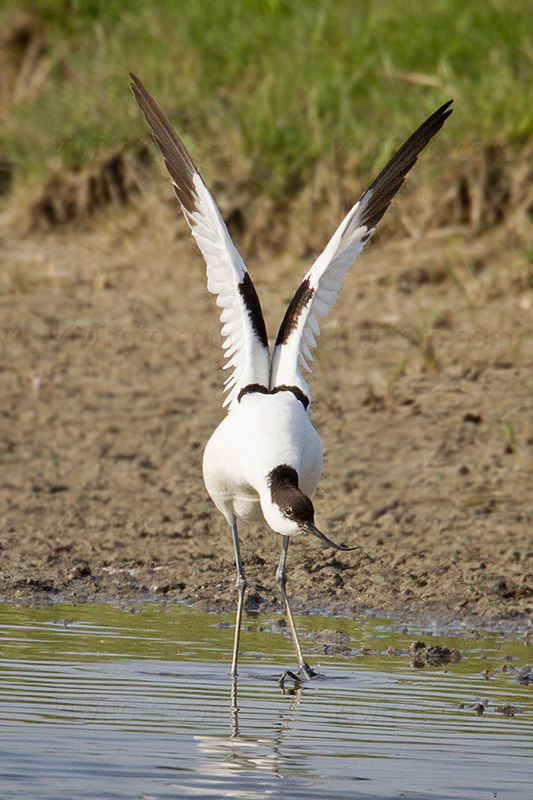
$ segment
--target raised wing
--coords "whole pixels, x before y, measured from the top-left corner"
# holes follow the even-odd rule
[[[317,346],[315,337],[320,333],[317,317],[326,316],[335,302],[346,272],[363,249],[388,207],[392,199],[403,183],[407,174],[415,163],[420,152],[440,129],[452,111],[449,107],[453,101],[450,100],[430,116],[404,143],[353,207],[342,222],[325,249],[317,259],[305,276],[287,309],[279,330],[273,353],[269,390],[282,386],[290,387],[297,396],[304,394],[308,404],[310,400],[309,388],[300,371],[300,366],[310,371],[307,361],[313,359],[310,349]]]
[[[172,184],[190,228],[207,265],[208,290],[217,295],[217,303],[222,309],[221,317],[225,356],[229,361],[223,368],[233,368],[233,372],[225,382],[225,390],[230,392],[223,403],[231,407],[237,403],[241,392],[252,386],[269,388],[270,357],[266,329],[259,299],[245,265],[233,243],[223,219],[183,143],[154,99],[136,76],[130,73],[133,93],[151,128],[153,137],[163,156]]]

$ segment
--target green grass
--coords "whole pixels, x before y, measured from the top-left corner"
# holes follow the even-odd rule
[[[439,162],[445,149],[481,141],[519,143],[533,134],[533,46],[530,3],[522,0],[487,0],[483,4],[454,0],[419,1],[365,0],[180,0],[105,2],[101,0],[37,0],[21,4],[39,11],[44,16],[52,65],[51,77],[36,98],[4,110],[0,132],[0,148],[14,164],[18,180],[39,179],[49,171],[51,163],[84,164],[105,148],[135,143],[147,130],[127,86],[127,72],[134,70],[156,96],[191,147],[206,177],[226,171],[247,178],[256,188],[276,194],[304,184],[318,161],[332,166],[340,159],[343,173],[366,174],[375,170],[406,135],[448,97],[456,98],[456,111],[427,160]],[[0,0],[0,21],[9,18],[13,3]]]

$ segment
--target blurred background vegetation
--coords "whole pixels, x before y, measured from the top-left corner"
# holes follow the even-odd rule
[[[459,0],[402,0],[227,0],[200,2],[196,0],[21,0],[16,4],[0,0],[0,155],[3,166],[2,188],[37,185],[57,167],[82,168],[109,150],[133,148],[147,136],[146,125],[128,90],[128,71],[134,71],[150,89],[185,138],[209,184],[210,174],[230,174],[246,180],[251,190],[275,197],[300,190],[320,164],[367,178],[425,117],[450,97],[456,98],[456,111],[425,162],[438,161],[444,149],[475,155],[478,144],[494,142],[521,148],[533,134],[533,4],[528,0],[491,0],[469,3]]]

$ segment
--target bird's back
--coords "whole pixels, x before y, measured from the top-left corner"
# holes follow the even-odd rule
[[[298,474],[302,491],[309,496],[313,494],[320,478],[322,466],[322,449],[320,440],[301,402],[290,392],[279,392],[275,394],[254,393],[244,396],[237,407],[228,414],[215,431],[206,447],[204,455],[204,478],[207,490],[217,506],[228,519],[233,514],[239,517],[253,516],[254,506],[258,505],[259,493],[266,488],[268,474],[276,467],[283,464],[293,467]]]

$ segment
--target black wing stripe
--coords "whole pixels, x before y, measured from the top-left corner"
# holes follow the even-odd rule
[[[154,140],[162,154],[177,196],[182,205],[190,214],[196,210],[196,192],[194,184],[194,175],[198,172],[193,161],[180,138],[176,133],[160,107],[148,92],[140,81],[134,74],[130,73],[131,87],[136,100],[144,114],[151,129]]]
[[[268,348],[268,338],[260,301],[252,281],[248,272],[245,272],[241,283],[239,283],[238,288],[240,294],[246,307],[254,332],[261,343],[264,347]]]
[[[313,297],[315,290],[311,287],[309,278],[306,278],[300,285],[289,305],[283,319],[276,339],[275,346],[285,344],[288,340],[291,334],[297,327],[299,318],[302,312],[311,301]]]
[[[449,107],[453,101],[450,100],[433,113],[406,141],[394,155],[370,186],[361,197],[362,202],[367,194],[371,195],[367,207],[362,213],[360,224],[373,228],[379,223],[394,196],[402,185],[407,174],[416,162],[419,154],[443,125],[445,121],[452,111]]]

